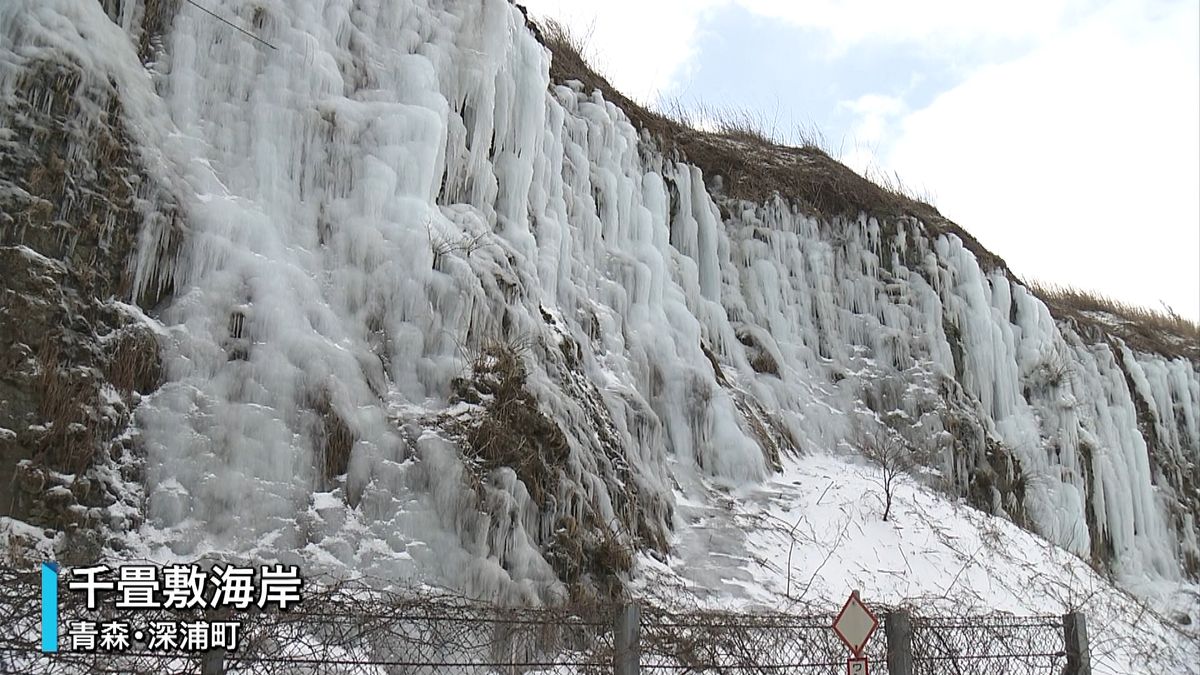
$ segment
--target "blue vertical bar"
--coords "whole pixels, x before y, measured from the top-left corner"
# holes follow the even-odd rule
[[[48,562],[42,564],[41,583],[42,602],[41,607],[41,648],[43,652],[58,652],[58,563]]]

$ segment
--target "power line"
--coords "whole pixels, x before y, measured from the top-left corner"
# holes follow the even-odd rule
[[[274,50],[278,50],[275,46],[229,21],[223,18],[215,13],[191,0],[185,0],[190,4],[216,19],[222,22],[254,40],[263,44]]]

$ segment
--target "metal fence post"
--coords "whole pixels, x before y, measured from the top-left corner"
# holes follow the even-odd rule
[[[887,665],[889,675],[912,675],[913,671],[912,636],[912,624],[910,614],[905,610],[896,610],[888,613],[885,617],[884,624],[887,647]]]
[[[226,653],[225,648],[214,648],[203,653],[201,657],[201,675],[225,675],[224,661]],[[226,620],[230,615],[230,611],[227,607],[205,612],[205,623]]]
[[[639,647],[640,633],[640,607],[634,602],[630,602],[621,606],[616,615],[614,623],[614,675],[638,675],[640,662],[640,651]]]
[[[1090,662],[1090,651],[1087,632],[1085,615],[1081,612],[1071,612],[1063,616],[1063,620],[1067,665],[1063,675],[1091,675]]]
[[[225,672],[223,663],[225,650],[222,649],[205,652],[202,657],[201,668],[201,675],[224,675]]]

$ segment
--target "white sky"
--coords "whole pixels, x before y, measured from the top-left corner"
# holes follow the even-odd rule
[[[618,89],[649,105],[666,100],[745,109],[782,129],[816,125],[829,141],[830,149],[853,168],[895,171],[907,185],[932,195],[937,208],[1006,260],[1019,276],[1096,290],[1124,301],[1160,308],[1164,302],[1185,317],[1200,321],[1200,4],[1192,0],[1012,0],[1000,4],[957,0],[661,0],[528,0],[525,4],[535,16],[555,16],[586,42],[587,55]]]

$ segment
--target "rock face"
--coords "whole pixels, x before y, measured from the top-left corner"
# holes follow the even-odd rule
[[[160,371],[157,338],[139,318],[141,312],[116,300],[130,297],[129,265],[144,217],[136,205],[144,177],[133,155],[118,90],[68,58],[46,55],[20,62],[5,60],[4,103],[0,116],[0,265],[4,270],[4,286],[0,301],[0,355],[0,474],[10,478],[0,492],[0,513],[66,533],[64,560],[84,560],[99,555],[105,532],[135,529],[139,522],[136,500],[124,505],[131,495],[121,494],[113,475],[95,469],[99,466],[120,467],[126,480],[136,480],[140,464],[130,455],[129,430],[132,409],[141,396],[157,387]]]
[[[1078,316],[1061,321],[969,236],[928,208],[889,196],[820,153],[680,130],[627,102],[550,38],[544,46],[517,8],[505,2],[308,2],[214,3],[221,13],[265,42],[255,42],[188,5],[168,0],[17,0],[0,9],[0,258],[3,262],[0,468],[15,478],[0,489],[5,515],[61,532],[60,553],[82,559],[131,547],[140,555],[232,553],[347,567],[387,577],[433,579],[478,594],[520,599],[618,591],[633,566],[632,550],[668,551],[678,501],[761,480],[792,453],[836,450],[860,439],[855,420],[872,420],[923,451],[942,486],[1130,579],[1200,577],[1200,364],[1187,348],[1160,353]]]

